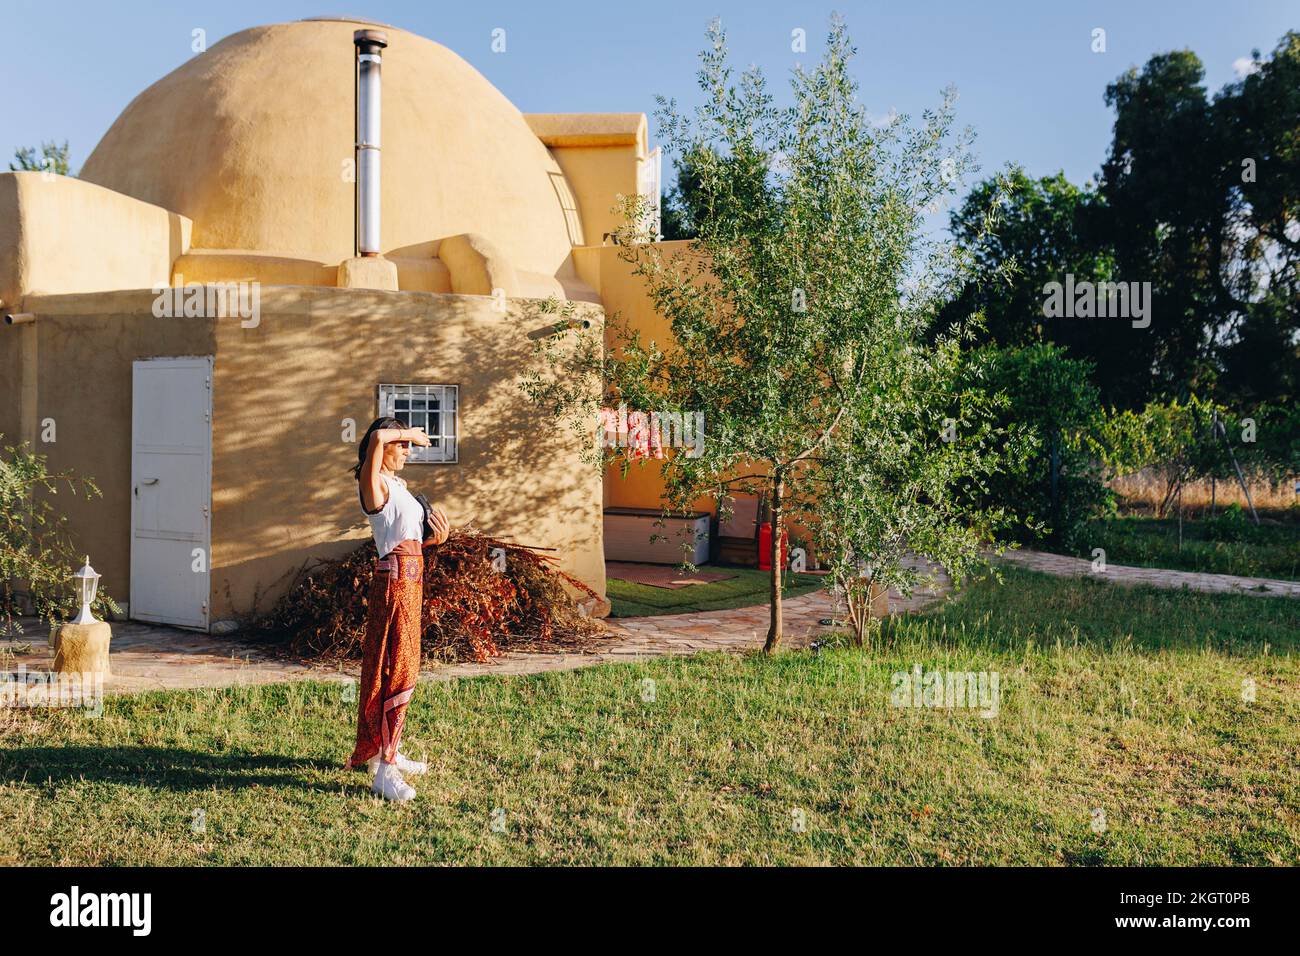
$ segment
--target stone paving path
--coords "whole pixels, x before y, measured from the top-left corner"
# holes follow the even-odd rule
[[[169,627],[132,622],[113,623],[110,676],[103,682],[106,693],[128,693],[152,690],[210,688],[308,679],[344,681],[358,678],[359,661],[336,667],[296,662],[270,656],[257,646],[231,637],[217,637]],[[639,660],[664,655],[683,655],[706,651],[746,652],[761,649],[769,620],[766,606],[718,611],[607,620],[608,633],[584,650],[560,649],[552,653],[510,652],[488,664],[435,665],[422,672],[421,680],[442,680],[489,675],[518,675],[579,668],[602,663]],[[802,648],[835,628],[819,623],[836,616],[831,594],[822,590],[784,601],[784,647]],[[0,643],[0,673],[14,673],[21,665],[30,673],[52,669],[53,653],[47,646],[48,630],[34,620],[27,620],[22,639],[32,645],[26,653],[13,652],[22,645]],[[948,579],[935,568],[935,586],[917,590],[908,600],[891,591],[891,614],[919,609],[948,591]]]
[[[168,627],[134,622],[113,623],[112,674],[104,683],[108,693],[129,693],[149,690],[211,688],[308,679],[344,681],[357,679],[359,664],[328,666],[281,659],[235,637],[218,637]],[[767,626],[767,608],[761,606],[731,610],[608,620],[608,633],[584,650],[558,649],[553,652],[512,652],[488,664],[435,665],[422,672],[422,680],[446,680],[487,675],[518,675],[579,668],[596,664],[711,651],[743,652],[761,649]],[[1093,575],[1091,561],[1023,549],[1002,556],[1008,563],[1059,576],[1094,576],[1119,585],[1151,584],[1158,587],[1300,598],[1300,582],[1109,565],[1105,573]],[[831,594],[821,591],[785,601],[785,647],[802,648],[833,629],[820,621],[837,617]],[[20,641],[0,641],[0,674],[16,672],[21,666],[29,673],[49,671],[54,655],[47,645],[48,632],[39,622],[27,620]],[[918,610],[944,595],[950,586],[946,576],[930,566],[938,575],[933,587],[920,589],[907,601],[893,591],[890,595],[890,613]]]
[[[1255,596],[1300,598],[1300,581],[1293,581],[1107,564],[1105,572],[1093,572],[1091,560],[1029,550],[1007,551],[1000,560],[1022,567],[1058,576],[1087,576],[1125,586],[1150,585],[1161,588],[1188,589],[1201,592],[1246,594]]]

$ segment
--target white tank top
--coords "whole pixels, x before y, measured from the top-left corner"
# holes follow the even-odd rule
[[[373,534],[378,555],[382,559],[404,540],[423,541],[424,512],[420,504],[408,490],[404,481],[396,476],[391,477],[381,472],[380,477],[388,492],[386,504],[379,512],[367,515]]]

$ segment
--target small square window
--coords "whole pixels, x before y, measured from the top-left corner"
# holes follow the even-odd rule
[[[431,439],[431,447],[412,446],[408,463],[457,463],[458,385],[380,384],[378,388],[378,415],[400,417],[410,426],[424,429]]]

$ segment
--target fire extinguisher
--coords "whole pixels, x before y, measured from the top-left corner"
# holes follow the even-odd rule
[[[772,527],[771,522],[764,522],[760,525],[759,534],[759,570],[771,570],[771,555]],[[788,532],[783,529],[780,551],[780,561],[783,568],[787,564]]]

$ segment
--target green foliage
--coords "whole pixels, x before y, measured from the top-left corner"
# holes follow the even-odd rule
[[[1150,355],[1145,353],[1146,341],[1133,341],[1150,330],[1135,330],[1127,323],[1105,320],[1049,318],[1044,315],[1044,286],[1072,274],[1077,281],[1109,282],[1115,280],[1115,264],[1098,234],[1104,205],[1094,189],[1073,186],[1062,173],[1035,179],[1016,167],[1006,177],[978,183],[951,217],[950,228],[956,240],[974,256],[978,271],[941,313],[940,328],[963,325],[971,314],[980,313],[985,321],[976,334],[980,341],[1011,347],[1027,346],[1047,341],[1061,346],[1069,356],[1092,363],[1092,378],[1113,403],[1149,377]],[[987,209],[994,196],[1000,196],[997,231],[981,230]]]
[[[677,188],[665,192],[662,197],[660,232],[664,241],[690,239],[695,238],[695,234],[683,211],[682,202],[678,197]]]
[[[1260,404],[1247,415],[1229,419],[1226,436],[1230,440],[1243,467],[1248,475],[1278,484],[1290,481],[1300,475],[1300,403],[1286,404]],[[1246,417],[1254,423],[1253,436],[1245,427]],[[1254,442],[1246,441],[1244,437],[1254,437]]]
[[[1054,430],[1072,440],[1092,427],[1100,411],[1098,390],[1091,380],[1091,368],[1086,362],[1068,357],[1063,348],[1049,344],[1038,344],[1020,348],[983,347],[970,355],[971,374],[982,376],[992,389],[1006,392],[1011,401],[1009,413],[1015,420],[1029,424],[1045,442]]]
[[[1163,477],[1167,490],[1165,500],[1158,513],[1163,511],[1181,483],[1192,477],[1205,462],[1216,441],[1210,423],[1215,406],[1192,395],[1187,402],[1149,402],[1141,411],[1121,410],[1104,415],[1098,424],[1094,446],[1101,454],[1109,469],[1117,476],[1129,475],[1148,468]]]
[[[0,625],[11,626],[17,614],[33,612],[53,624],[61,615],[77,609],[72,574],[81,567],[83,555],[73,547],[65,516],[48,500],[62,489],[72,495],[101,496],[92,479],[75,476],[69,472],[48,473],[44,456],[33,454],[24,446],[5,446],[0,457]],[[101,614],[121,611],[102,586],[92,607]]]
[[[926,346],[922,335],[974,264],[950,244],[926,238],[927,213],[971,167],[969,130],[952,137],[954,91],[915,125],[905,116],[879,128],[864,111],[848,66],[854,52],[841,19],[833,20],[824,57],[812,70],[793,72],[791,106],[778,107],[757,67],[734,77],[720,24],[712,24],[698,79],[704,102],[688,117],[661,99],[661,135],[680,165],[688,222],[698,238],[690,255],[669,259],[640,227],[642,208],[629,199],[619,245],[673,332],[671,342],[648,341],[612,320],[619,347],[601,365],[609,405],[706,415],[706,439],[700,456],[672,455],[663,465],[669,509],[685,510],[702,495],[714,495],[722,509],[735,493],[767,494],[777,541],[789,509],[805,520],[838,580],[856,580],[860,566],[871,565],[880,583],[907,584],[908,573],[893,560],[908,546],[926,548],[960,574],[999,520],[991,509],[977,509],[961,486],[980,482],[1021,446],[1014,436],[999,435],[985,423],[987,400],[956,389],[957,338]],[[960,441],[946,444],[939,439],[946,415],[959,420]],[[780,615],[774,601],[769,649],[780,639]],[[779,591],[780,565],[774,564],[772,589]]]
[[[696,223],[704,216],[704,203],[700,193],[700,181],[691,164],[691,158],[684,156],[676,156],[673,161],[676,174],[676,184],[663,196],[661,232],[665,240],[697,239]]]
[[[1300,33],[1288,32],[1268,58],[1256,55],[1257,69],[1210,98],[1203,84],[1203,65],[1190,50],[1157,54],[1140,69],[1129,69],[1106,88],[1105,100],[1115,111],[1112,143],[1096,182],[1080,189],[1058,174],[1035,180],[1017,171],[1000,212],[1004,225],[992,236],[980,232],[989,196],[1003,188],[997,181],[978,184],[952,218],[952,233],[986,270],[1005,267],[1014,277],[1001,283],[980,274],[946,308],[941,327],[951,327],[976,310],[985,313],[988,340],[1007,346],[1045,340],[1063,345],[1071,357],[1089,360],[1106,405],[1137,410],[1149,401],[1196,392],[1236,407],[1295,405],[1300,392],[1300,146]],[[1042,318],[1043,286],[1070,273],[1079,281],[1151,282],[1151,326],[1138,330],[1119,320]]]
[[[1121,476],[1149,470],[1160,478],[1166,488],[1156,514],[1163,517],[1183,484],[1199,479],[1235,480],[1234,455],[1245,477],[1279,483],[1300,470],[1300,409],[1260,406],[1249,415],[1239,415],[1223,405],[1191,395],[1186,401],[1149,402],[1141,411],[1113,410],[1101,417],[1089,440],[1090,448],[1103,460],[1111,474]]]
[[[816,552],[828,556],[827,567],[846,600],[856,643],[862,643],[869,626],[867,581],[908,595],[922,581],[922,572],[907,560],[909,551],[919,553],[942,565],[957,581],[969,576],[981,559],[980,548],[996,542],[1017,523],[1013,508],[989,493],[991,486],[1026,466],[1036,444],[1032,430],[1009,415],[1006,396],[966,375],[966,357],[955,340],[942,338],[934,347],[909,346],[889,354],[873,372],[877,387],[873,398],[854,407],[842,423],[836,439],[813,464],[808,476],[817,482],[814,493],[797,504],[795,513],[812,531]]]
[[[69,145],[66,140],[62,145],[52,142],[43,142],[38,152],[35,147],[23,147],[15,151],[15,163],[11,162],[9,166],[10,171],[42,171],[65,176],[70,175],[69,154]]]
[[[1214,102],[1213,119],[1219,143],[1217,181],[1224,191],[1222,241],[1216,260],[1216,298],[1220,309],[1231,317],[1230,336],[1221,351],[1223,368],[1218,393],[1238,404],[1266,403],[1295,406],[1300,403],[1300,200],[1300,31],[1286,32],[1268,58],[1254,53],[1257,69],[1223,89]]]
[[[1211,344],[1214,328],[1226,319],[1215,303],[1216,245],[1220,241],[1225,195],[1217,167],[1221,148],[1209,100],[1202,84],[1204,69],[1195,54],[1185,50],[1152,56],[1142,70],[1131,69],[1106,88],[1106,103],[1116,111],[1113,140],[1102,170],[1100,192],[1106,203],[1104,233],[1123,281],[1151,281],[1153,293],[1152,327],[1124,336],[1152,362],[1145,394],[1128,400],[1189,390],[1205,391],[1212,382]]]
[[[1113,497],[1104,484],[1089,439],[1101,414],[1097,387],[1091,383],[1089,364],[1066,356],[1065,351],[1057,345],[1039,344],[1020,348],[983,347],[971,355],[964,373],[968,381],[985,383],[985,387],[1006,397],[997,420],[1006,429],[1021,425],[1033,439],[1032,453],[1021,457],[1017,467],[991,477],[983,493],[983,500],[1006,504],[1017,512],[1016,538],[1025,543],[1047,542],[1072,547],[1085,521],[1113,510]],[[1053,446],[1057,469],[1055,499],[1052,486]]]

